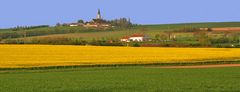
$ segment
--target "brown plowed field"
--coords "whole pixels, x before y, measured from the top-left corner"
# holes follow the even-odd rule
[[[217,32],[240,32],[240,27],[230,27],[226,28],[211,28],[212,31]]]

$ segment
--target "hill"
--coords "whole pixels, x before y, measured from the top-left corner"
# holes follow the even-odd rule
[[[143,25],[143,27],[145,27],[150,30],[157,30],[161,29],[164,30],[171,29],[169,30],[177,29],[185,27],[198,28],[208,28],[223,27],[240,27],[240,22],[207,22],[205,23],[187,23],[171,24],[160,24],[156,25],[158,24],[152,25]]]
[[[153,33],[163,31],[170,31],[177,30],[183,28],[205,28],[222,27],[240,27],[240,22],[210,22],[208,23],[190,23],[172,24],[164,24],[146,25],[138,25],[131,27],[133,28],[127,29],[111,29],[107,30],[101,29],[96,29],[94,28],[92,29],[80,27],[48,27],[40,28],[26,29],[15,31],[13,30],[15,29],[0,29],[0,36],[2,36],[3,36],[5,32],[5,34],[9,34],[14,33],[15,35],[20,34],[24,31],[25,32],[30,33],[26,35],[29,37],[34,36],[50,35],[55,34],[61,34],[78,33],[83,33],[94,32],[97,34],[100,30],[101,32],[104,31],[138,31],[136,32],[143,31],[148,31],[148,33]],[[22,38],[20,37],[16,37],[12,36],[14,37],[7,37],[10,38]],[[0,37],[2,38],[4,37]]]
[[[213,28],[234,27],[240,27],[240,22],[211,22],[207,23],[190,23],[174,24],[142,25],[134,25],[133,27],[129,28],[113,28],[103,29],[95,28],[73,27],[66,26],[56,27],[44,27],[40,28],[24,29],[19,30],[9,29],[4,29],[0,30],[0,42],[3,43],[24,43],[39,44],[37,43],[46,44],[78,44],[82,44],[81,41],[83,41],[85,45],[87,43],[85,42],[98,41],[114,41],[118,42],[121,37],[125,36],[129,36],[133,34],[145,34],[149,36],[150,37],[155,39],[156,35],[160,35],[162,40],[169,40],[166,36],[167,36],[167,32],[175,32],[173,36],[177,36],[177,43],[198,43],[196,37],[194,37],[194,33],[183,32],[181,33],[175,33],[177,32],[175,31],[180,32],[183,30],[189,30],[203,28]],[[224,34],[217,34],[217,38],[224,36]],[[236,40],[234,44],[239,41],[237,40]],[[78,41],[77,43],[75,42]]]

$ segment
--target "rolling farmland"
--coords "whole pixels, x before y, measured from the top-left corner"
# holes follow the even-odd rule
[[[87,46],[72,46],[50,45],[0,45],[0,68],[24,68],[39,67],[62,66],[88,65],[106,65],[111,64],[109,65],[118,64],[143,64],[166,63],[192,63],[196,62],[223,61],[238,61],[240,58],[240,49],[232,48],[145,48],[123,47],[109,47]]]
[[[78,0],[72,1],[63,0],[59,1],[46,1],[42,0],[30,1],[15,1],[15,2],[8,0],[0,2],[4,4],[0,6],[3,10],[0,19],[0,92],[240,92],[240,14],[236,11],[239,7],[238,2],[229,0],[215,1],[170,1],[163,0],[149,1],[145,0],[137,1],[119,1],[101,0],[83,1]],[[96,17],[92,16],[91,10],[99,8]],[[175,24],[153,24],[155,23],[177,23]],[[202,21],[197,23],[189,23],[194,21]],[[218,22],[206,22],[208,21],[220,21]],[[233,21],[231,22],[219,22],[221,21]]]

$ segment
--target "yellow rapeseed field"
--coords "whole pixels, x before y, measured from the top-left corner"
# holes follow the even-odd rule
[[[0,68],[23,68],[34,67],[57,66],[83,65],[107,64],[136,64],[159,63],[167,63],[190,62],[195,62],[216,61],[227,61],[240,60],[240,49],[220,48],[161,48],[143,47],[139,48],[129,47],[108,47],[86,46],[72,46],[50,45],[0,45]]]

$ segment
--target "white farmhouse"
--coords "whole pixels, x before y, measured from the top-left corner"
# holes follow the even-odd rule
[[[141,42],[146,41],[150,38],[143,34],[135,34],[129,37],[123,37],[121,38],[121,42]]]

